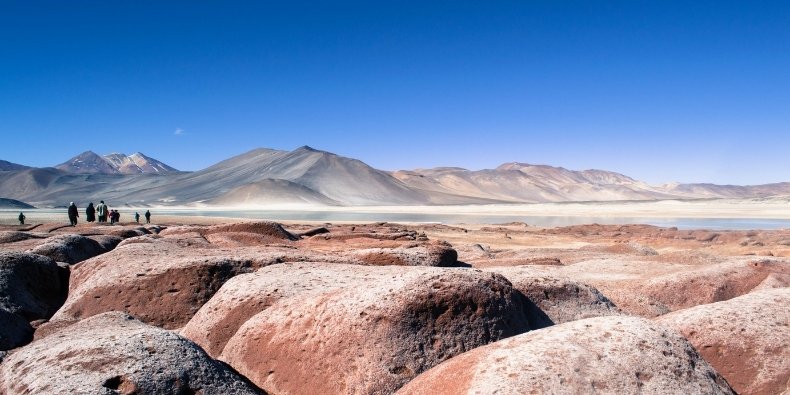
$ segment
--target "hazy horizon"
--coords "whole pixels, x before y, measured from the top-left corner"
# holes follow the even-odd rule
[[[613,171],[654,185],[671,182],[751,185],[790,181],[790,157],[785,152],[790,143],[790,78],[785,74],[790,68],[790,5],[783,2],[618,2],[602,4],[583,2],[401,2],[395,3],[339,2],[239,3],[202,2],[68,3],[46,1],[0,3],[0,33],[13,39],[0,42],[0,130],[4,139],[0,159],[37,167],[57,165],[88,149],[100,154],[141,152],[180,170],[194,171],[258,147],[289,150],[305,145],[362,161],[378,169],[391,170],[453,166],[476,170],[513,162]]]

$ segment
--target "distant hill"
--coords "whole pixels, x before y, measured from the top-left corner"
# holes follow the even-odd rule
[[[211,200],[208,203],[219,205],[250,206],[269,204],[292,203],[303,203],[323,205],[339,205],[339,203],[309,188],[299,184],[284,180],[278,179],[265,179],[265,180],[243,185],[233,189],[219,197]]]
[[[7,209],[31,209],[36,208],[31,205],[17,200],[4,198],[0,198],[0,208]]]
[[[0,160],[0,171],[14,171],[27,169],[30,167],[22,165],[10,162],[4,160]]]
[[[504,163],[495,169],[472,171],[460,168],[440,168],[393,172],[393,176],[415,189],[510,202],[602,201],[617,200],[650,200],[671,198],[674,196],[618,173],[596,170],[572,171],[559,167],[514,163]]]
[[[265,185],[277,189],[287,188],[294,193],[289,199],[295,202],[302,202],[310,195],[309,199],[353,205],[390,204],[421,204],[430,203],[430,198],[425,193],[411,189],[386,172],[374,169],[360,161],[304,146],[289,152],[266,149],[256,149],[221,162],[208,168],[179,178],[157,189],[147,191],[169,196],[182,201],[215,201],[230,204],[234,203],[234,196],[239,197]],[[276,184],[266,180],[284,180],[290,184]],[[250,199],[244,198],[237,202],[243,204]],[[295,184],[307,189],[295,190]],[[237,189],[244,186],[251,186],[246,189]]]
[[[512,162],[500,165],[496,168],[473,171],[455,167],[394,171],[392,175],[414,189],[518,203],[549,202],[647,200],[721,198],[753,198],[790,195],[790,183],[782,183],[752,186],[717,185],[713,184],[669,184],[654,186],[615,172],[600,170],[573,171],[560,167]]]
[[[471,170],[455,167],[445,167],[388,172],[376,169],[358,160],[304,146],[291,151],[259,148],[225,160],[200,171],[180,172],[156,160],[139,153],[128,156],[121,154],[100,155],[87,151],[54,168],[33,168],[11,164],[13,170],[0,171],[0,196],[30,203],[40,207],[64,206],[73,201],[83,208],[88,202],[106,201],[112,206],[186,205],[190,204],[244,206],[290,203],[326,205],[429,205],[681,199],[720,198],[757,198],[790,195],[790,183],[749,186],[702,184],[677,184],[651,185],[615,172],[600,170],[575,171],[560,167],[514,162],[505,163],[494,169]]]
[[[156,174],[174,172],[179,171],[172,167],[138,152],[128,156],[124,154],[117,153],[101,156],[91,151],[86,151],[54,167],[65,172],[75,174]]]

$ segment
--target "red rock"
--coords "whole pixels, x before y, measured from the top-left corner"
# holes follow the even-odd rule
[[[104,252],[110,251],[116,247],[120,243],[125,239],[118,236],[110,235],[96,235],[87,237],[97,242],[101,248]]]
[[[25,232],[17,231],[2,231],[0,234],[0,244],[7,244],[30,239],[35,237],[29,233]]]
[[[228,363],[262,388],[274,393],[385,393],[393,391],[421,372],[452,356],[484,344],[526,331],[528,327],[520,297],[502,276],[469,269],[448,269],[394,266],[379,267],[318,263],[272,265],[232,279],[198,312],[181,333],[206,349],[209,353]]]
[[[790,288],[779,288],[756,292],[721,302],[697,306],[658,317],[655,321],[681,332],[700,353],[730,384],[739,394],[781,394],[790,393],[790,310]]]
[[[285,230],[279,223],[267,221],[262,221],[258,222],[244,222],[210,226],[180,226],[167,228],[159,233],[164,236],[181,234],[185,233],[196,232],[204,236],[219,233],[250,233],[270,237],[271,239],[295,241],[299,238]]]
[[[258,260],[254,253],[210,248],[182,247],[177,240],[149,239],[123,244],[110,252],[83,262],[73,267],[68,298],[63,306],[35,336],[49,334],[57,328],[94,315],[109,311],[124,311],[147,323],[169,329],[182,327],[192,316],[221,286],[225,281],[238,274],[251,271],[264,264]]]
[[[56,261],[74,264],[106,252],[107,250],[100,245],[97,241],[80,235],[72,234],[66,234],[52,237],[48,239],[42,244],[29,251],[33,253],[49,257]]]
[[[597,317],[562,324],[516,336],[487,345],[455,357],[420,375],[396,393],[401,395],[416,394],[544,394],[555,393],[572,394],[595,393],[626,394],[632,393],[647,394],[734,394],[726,382],[705,362],[688,342],[677,334],[645,319],[629,317]]]
[[[529,301],[524,304],[528,307],[527,314],[530,319],[530,328],[537,329],[556,324],[587,318],[622,314],[616,306],[605,296],[593,286],[572,279],[537,273],[529,267],[515,266],[516,267],[492,268],[487,270],[501,274],[511,281],[513,287],[523,294]]]
[[[195,344],[171,332],[150,326],[121,313],[111,312],[89,318],[52,336],[38,340],[10,354],[0,365],[0,394],[65,394],[69,393],[94,394],[257,394],[263,393],[230,369],[211,358]]]
[[[52,259],[34,254],[14,252],[0,252],[0,306],[8,311],[22,315],[30,321],[42,318],[49,318],[65,302],[68,283],[68,270],[59,267]]]
[[[566,277],[593,285],[611,300],[625,313],[647,317],[655,317],[670,312],[704,304],[727,300],[747,293],[757,287],[771,275],[783,277],[790,274],[790,263],[784,261],[764,259],[758,260],[740,257],[733,257],[717,263],[701,264],[678,264],[632,259],[594,259],[556,268],[556,270],[543,272],[553,275]]]
[[[66,298],[68,283],[68,269],[60,268],[53,260],[39,255],[16,252],[0,252],[0,350],[7,350],[26,344],[33,338],[33,328],[29,322],[35,320],[49,318],[63,303]]]
[[[414,244],[393,248],[373,248],[356,250],[350,255],[364,265],[384,266],[389,265],[452,267],[458,265],[456,251],[447,245],[439,244]]]

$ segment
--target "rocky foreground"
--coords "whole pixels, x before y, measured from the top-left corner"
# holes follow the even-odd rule
[[[246,222],[214,225],[59,225],[6,226],[0,229],[0,393],[213,394],[472,394],[574,393],[790,394],[790,235],[790,231],[686,231],[648,226],[579,226],[541,230],[521,224],[486,226],[401,225],[385,223],[357,225],[285,225],[269,222]]]

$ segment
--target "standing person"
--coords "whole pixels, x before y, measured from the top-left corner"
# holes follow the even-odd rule
[[[113,208],[109,213],[110,223],[113,224],[115,223],[115,211]]]
[[[139,223],[140,216],[138,212],[135,212],[134,216],[136,224],[137,223]]]
[[[91,201],[86,209],[86,221],[89,222],[94,222],[96,218],[95,219],[95,215],[96,211],[92,202]]]
[[[96,212],[98,216],[98,222],[102,223],[107,221],[107,207],[102,199],[97,207],[96,205]]]
[[[145,214],[144,215],[146,219],[146,223],[150,223],[150,220],[151,214],[149,210],[146,210]]]
[[[114,221],[115,223],[119,223],[120,219],[120,212],[117,210],[115,210],[114,213]]]
[[[20,212],[18,218],[20,225],[24,225],[24,223],[26,216],[22,213],[24,212]]]
[[[71,202],[68,208],[68,215],[70,220],[71,226],[76,226],[77,224],[78,213],[78,209],[74,203],[75,202]]]

